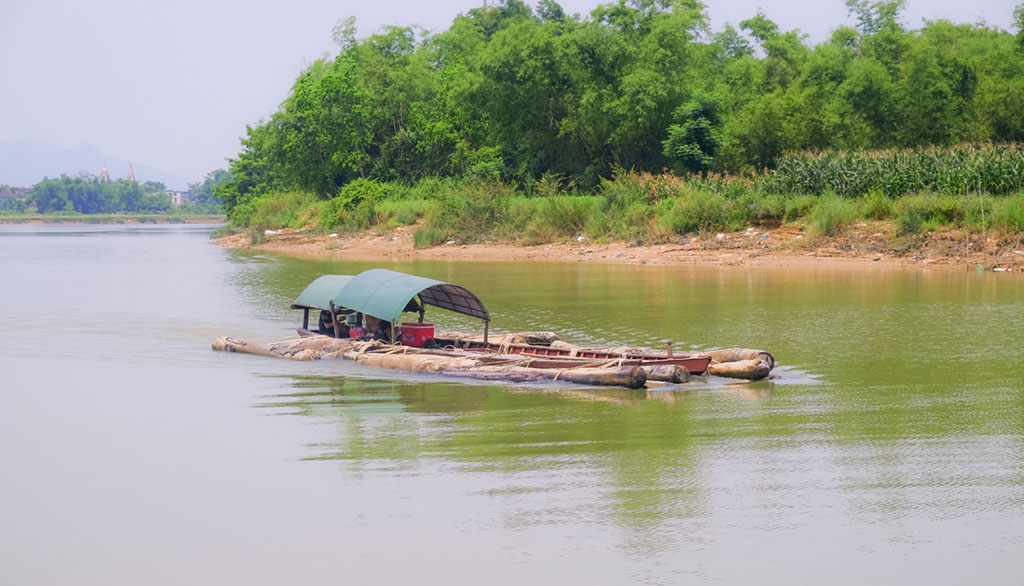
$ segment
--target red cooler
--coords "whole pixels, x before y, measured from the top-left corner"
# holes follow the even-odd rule
[[[422,347],[425,342],[434,337],[434,325],[431,323],[401,323],[401,341],[403,345],[415,347]]]

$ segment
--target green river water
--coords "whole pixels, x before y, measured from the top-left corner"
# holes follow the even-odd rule
[[[385,584],[1024,584],[1024,279],[1019,275],[951,271],[709,268],[511,263],[403,263],[378,265],[293,259],[215,247],[205,226],[0,226],[0,585]],[[291,337],[302,316],[288,305],[308,282],[322,273],[351,274],[376,265],[458,283],[478,293],[493,315],[492,331],[553,330],[569,342],[652,345],[670,337],[679,349],[740,346],[769,349],[779,361],[775,380],[748,384],[703,383],[674,392],[487,385],[361,368],[346,361],[297,362],[210,351],[210,342],[219,335],[268,341]],[[451,329],[478,329],[478,321],[437,311],[433,321]]]

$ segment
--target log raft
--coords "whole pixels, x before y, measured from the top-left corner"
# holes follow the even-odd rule
[[[592,366],[585,364],[575,368],[557,369],[543,369],[526,366],[530,360],[519,357],[496,357],[492,355],[471,356],[464,353],[439,350],[426,350],[371,341],[367,342],[318,336],[313,336],[264,345],[228,337],[219,337],[211,344],[214,350],[226,351],[297,360],[311,360],[325,358],[344,358],[363,365],[419,373],[433,373],[482,380],[500,380],[516,382],[560,381],[592,386],[618,386],[635,389],[644,387],[647,380],[647,369],[637,366]]]
[[[613,348],[591,349],[619,355],[622,359],[591,360],[581,359],[576,363],[519,354],[498,354],[451,349],[430,349],[388,344],[380,341],[364,341],[315,335],[265,345],[229,337],[219,337],[211,344],[214,350],[234,352],[304,361],[328,358],[344,358],[363,365],[417,373],[432,373],[483,380],[503,380],[512,382],[561,381],[586,385],[642,388],[648,380],[679,384],[689,382],[690,375],[686,368],[676,365],[638,365],[636,358],[655,360],[669,358],[668,352],[643,348]],[[769,353],[758,350],[732,348],[705,352],[713,358],[707,372],[711,375],[748,380],[758,380],[767,377],[774,366],[774,359]],[[546,331],[504,335],[504,343],[546,342],[557,347],[572,347]],[[622,364],[631,358],[633,364]]]

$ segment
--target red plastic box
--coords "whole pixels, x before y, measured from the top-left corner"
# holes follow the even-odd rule
[[[425,342],[434,337],[434,324],[430,323],[401,323],[401,341],[403,345],[415,347],[422,347]]]

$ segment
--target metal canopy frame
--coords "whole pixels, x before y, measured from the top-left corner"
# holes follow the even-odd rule
[[[453,284],[385,269],[371,269],[352,277],[342,288],[333,299],[336,306],[343,307],[393,323],[397,321],[411,300],[418,295],[422,303],[489,321],[490,315],[486,308],[476,295],[463,287]]]

